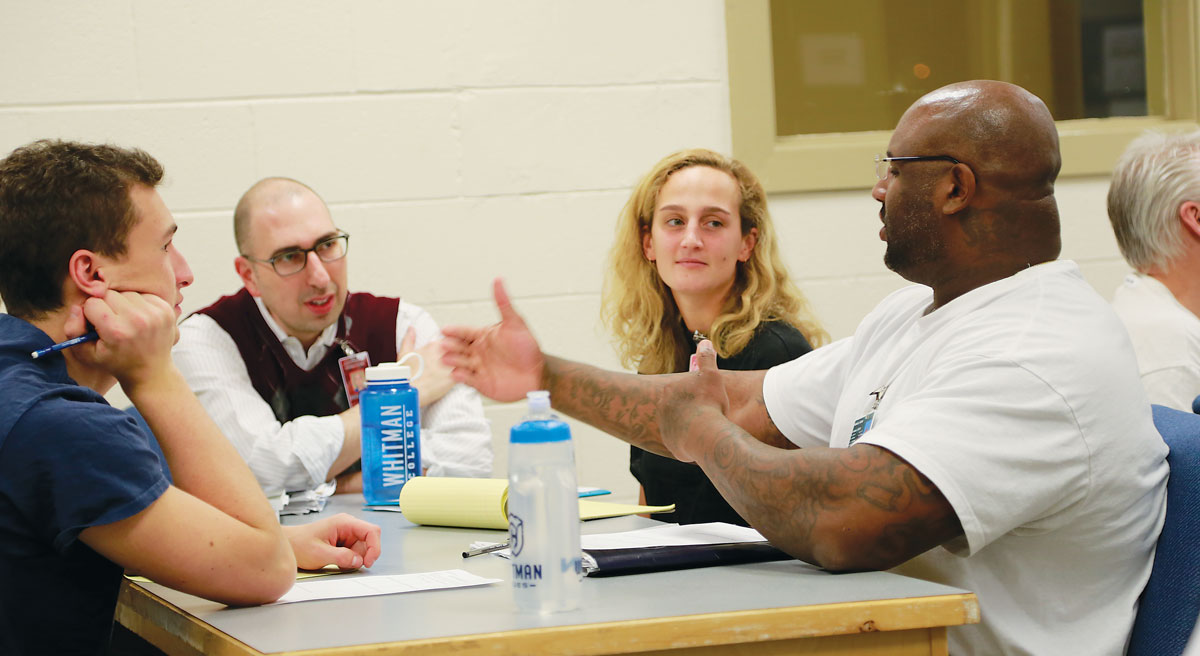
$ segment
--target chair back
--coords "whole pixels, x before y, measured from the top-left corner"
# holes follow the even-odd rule
[[[1200,611],[1200,415],[1156,405],[1152,407],[1155,425],[1170,449],[1167,459],[1170,469],[1167,491],[1166,517],[1157,547],[1151,575],[1142,595],[1127,654],[1131,656],[1178,656],[1184,651]]]

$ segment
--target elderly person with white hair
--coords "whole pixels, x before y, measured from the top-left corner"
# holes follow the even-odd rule
[[[1109,215],[1122,255],[1134,270],[1114,293],[1113,306],[1129,330],[1137,356],[1142,379],[1152,402],[1191,412],[1193,399],[1200,394],[1200,213],[1200,131],[1183,134],[1148,133],[1133,141],[1116,165],[1107,201]]]

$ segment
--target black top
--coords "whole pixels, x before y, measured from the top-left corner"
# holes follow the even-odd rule
[[[726,502],[698,465],[679,461],[645,451],[637,447],[631,447],[630,471],[643,486],[647,505],[676,505],[676,512],[651,515],[654,520],[684,524],[723,522],[747,526],[747,522]],[[717,358],[719,369],[748,371],[766,369],[794,359],[812,350],[810,345],[797,328],[783,322],[774,321],[761,324],[753,338],[741,352],[727,359]]]

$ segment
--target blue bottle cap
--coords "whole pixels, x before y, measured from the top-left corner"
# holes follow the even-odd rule
[[[510,432],[510,443],[516,444],[523,443],[539,443],[569,441],[571,437],[568,425],[562,421],[551,419],[549,420],[540,420],[526,421],[513,426]]]

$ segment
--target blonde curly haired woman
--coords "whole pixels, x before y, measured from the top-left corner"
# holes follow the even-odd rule
[[[623,364],[645,375],[686,371],[697,341],[709,338],[717,351],[719,368],[734,370],[761,370],[794,359],[828,340],[828,336],[812,317],[805,298],[791,282],[778,251],[774,226],[767,211],[765,194],[756,177],[741,162],[709,150],[689,149],[666,157],[641,179],[620,216],[603,295],[603,318],[613,332]],[[656,505],[676,504],[676,512],[654,515],[655,519],[681,523],[724,522],[747,524],[724,500],[697,464],[680,462],[631,447],[630,471],[641,482],[644,502]]]

